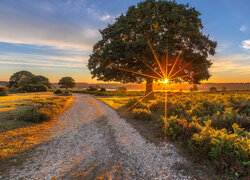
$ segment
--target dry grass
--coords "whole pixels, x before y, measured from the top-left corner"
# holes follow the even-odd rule
[[[120,108],[126,104],[132,99],[135,97],[131,96],[124,96],[126,97],[120,96],[110,96],[112,97],[108,96],[110,97],[98,97],[98,99],[99,99],[104,102],[104,103],[108,105],[114,109],[116,109],[116,110]]]
[[[61,112],[71,105],[73,98],[68,96],[56,96],[52,93],[30,93],[28,94],[20,94],[12,95],[0,98],[0,160],[7,158],[18,152],[24,151],[34,146],[46,141],[51,138],[50,130],[54,127],[56,123],[56,119],[38,124],[16,120],[16,116],[21,113],[31,104],[37,102],[45,102],[45,103],[53,98],[53,103],[64,103],[63,109],[62,107]]]

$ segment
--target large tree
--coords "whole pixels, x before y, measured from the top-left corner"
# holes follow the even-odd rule
[[[8,87],[13,88],[17,88],[21,85],[27,83],[29,83],[31,79],[31,78],[35,77],[35,75],[28,71],[22,70],[24,71],[20,71],[15,73],[11,76],[9,80]]]
[[[39,75],[32,77],[30,81],[31,84],[35,84],[36,85],[41,84],[46,85],[49,89],[50,87],[50,83],[48,78],[44,76],[40,75]]]
[[[180,54],[180,61],[179,66],[183,62],[189,62],[191,68],[187,68],[190,76],[182,79],[193,83],[198,83],[202,80],[207,80],[210,76],[208,69],[212,64],[207,56],[215,54],[216,42],[209,39],[209,35],[204,35],[202,31],[203,26],[200,17],[200,13],[187,5],[179,4],[169,1],[163,1],[147,0],[136,5],[138,6],[131,6],[126,13],[117,18],[114,24],[108,26],[100,32],[103,38],[95,44],[93,48],[93,52],[90,56],[88,67],[90,70],[93,78],[105,81],[118,81],[124,83],[133,82],[140,83],[146,80],[146,93],[152,90],[153,77],[146,76],[125,71],[121,69],[131,70],[140,73],[144,73],[154,77],[158,75],[148,67],[148,65],[158,72],[163,75],[161,68],[155,59],[152,49],[154,49],[157,59],[164,59],[167,51],[169,59],[167,66],[168,73],[175,62],[170,59],[175,59]],[[175,76],[181,76],[180,72]]]

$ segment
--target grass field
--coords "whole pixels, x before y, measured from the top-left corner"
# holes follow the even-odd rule
[[[23,94],[14,94],[7,96],[0,97],[0,160],[7,158],[18,152],[26,150],[47,140],[51,137],[49,133],[55,122],[56,117],[66,108],[72,103],[73,97],[69,96],[56,96],[52,93],[25,93]],[[38,117],[46,121],[37,122],[32,121]],[[34,119],[29,119],[32,117]]]
[[[167,100],[167,111],[166,128],[167,136],[183,145],[183,147],[200,158],[213,163],[215,170],[222,171],[236,177],[244,177],[248,176],[250,164],[249,158],[250,154],[250,92],[247,91],[233,92],[216,92],[212,93],[208,92],[194,93],[168,93]],[[150,121],[157,125],[164,136],[165,118],[164,119],[165,110],[165,100],[164,93],[156,93],[155,98],[153,99],[146,99],[139,103],[128,112],[136,119],[141,120],[146,123]],[[143,96],[135,98],[131,96],[109,96],[107,97],[98,97],[104,102],[121,113],[130,107],[139,100]]]

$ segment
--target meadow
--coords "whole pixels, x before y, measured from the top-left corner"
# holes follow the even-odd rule
[[[231,91],[226,92],[206,92],[178,93],[168,92],[167,97],[167,118],[165,119],[165,97],[164,93],[155,93],[155,97],[143,100],[126,113],[135,119],[143,121],[146,123],[150,122],[159,128],[163,137],[165,132],[165,121],[166,119],[166,136],[172,140],[179,143],[183,148],[199,160],[203,160],[212,164],[215,171],[230,174],[235,177],[244,177],[248,176],[250,163],[249,159],[250,151],[250,91]],[[125,94],[117,96],[98,97],[104,102],[122,114],[125,111],[138,101],[142,96],[138,92],[137,97]]]
[[[49,139],[50,137],[50,130],[56,122],[56,117],[65,109],[70,105],[73,100],[73,96],[57,96],[49,91],[45,93],[29,93],[11,94],[8,96],[4,96],[0,97],[0,161],[10,157],[16,153],[24,151]]]

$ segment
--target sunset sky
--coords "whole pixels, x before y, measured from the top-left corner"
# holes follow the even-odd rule
[[[78,82],[97,82],[92,78],[86,65],[94,43],[100,39],[100,35],[98,30],[106,27],[108,23],[113,23],[115,18],[119,16],[121,13],[125,13],[129,6],[136,4],[140,0],[39,0],[0,0],[0,81],[8,80],[13,73],[20,70],[27,70],[33,73],[48,76],[51,82],[56,82],[63,76],[71,76]],[[203,33],[210,34],[210,38],[218,42],[218,46],[216,50],[217,54],[213,58],[213,65],[210,70],[212,75],[208,82],[250,82],[250,15],[249,11],[250,5],[250,0],[242,0],[238,1],[234,0],[178,0],[177,2],[185,3],[189,2],[190,6],[202,13],[201,18],[204,26]]]

